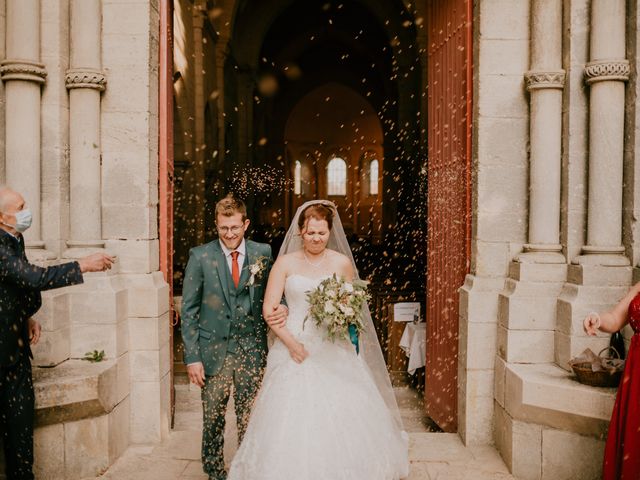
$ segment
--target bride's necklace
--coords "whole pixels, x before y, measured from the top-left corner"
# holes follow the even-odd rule
[[[327,250],[325,249],[321,259],[315,263],[310,261],[304,250],[303,251],[303,255],[306,262],[310,265],[315,268],[319,267],[323,262],[325,259],[327,255]]]

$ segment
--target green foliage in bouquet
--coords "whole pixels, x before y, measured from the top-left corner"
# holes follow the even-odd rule
[[[364,306],[370,298],[367,288],[369,282],[357,279],[349,282],[334,275],[324,280],[313,290],[306,292],[310,308],[305,321],[309,318],[314,319],[316,326],[325,326],[329,338],[332,342],[337,338],[349,339],[349,325],[353,324],[358,334],[364,330],[362,315]]]

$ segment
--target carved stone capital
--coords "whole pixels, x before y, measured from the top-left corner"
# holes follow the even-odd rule
[[[543,89],[563,89],[565,80],[565,70],[559,70],[557,71],[530,71],[525,73],[525,77],[526,87],[528,91]]]
[[[601,81],[626,81],[629,79],[630,71],[630,66],[628,60],[615,60],[609,61],[605,60],[603,61],[597,61],[588,63],[585,67],[584,74],[586,83],[590,84]]]
[[[104,73],[98,70],[84,69],[71,69],[66,72],[65,80],[66,88],[70,90],[77,88],[84,88],[95,89],[99,91],[105,91],[107,81]]]
[[[43,64],[27,60],[13,59],[8,59],[0,62],[0,77],[4,82],[12,80],[17,80],[30,81],[44,85],[47,74],[45,67]]]

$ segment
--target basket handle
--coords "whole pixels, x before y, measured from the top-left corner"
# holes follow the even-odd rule
[[[598,357],[600,357],[604,351],[612,350],[615,354],[615,358],[619,359],[621,358],[619,352],[613,346],[609,346],[604,348],[598,353]]]

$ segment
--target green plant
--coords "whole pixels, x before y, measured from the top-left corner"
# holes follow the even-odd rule
[[[104,350],[99,351],[95,350],[93,352],[89,352],[85,353],[85,357],[82,359],[92,362],[99,362],[103,360],[105,355],[105,354]]]

